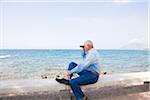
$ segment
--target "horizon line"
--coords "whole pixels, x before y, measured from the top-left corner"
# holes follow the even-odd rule
[[[6,49],[0,49],[1,50],[80,50],[82,49],[78,49],[72,48],[73,49],[69,48],[65,48],[67,49],[63,48],[59,48],[61,49],[55,48],[50,48],[52,49],[48,48],[10,48]],[[102,48],[104,49],[96,48],[94,49],[101,50],[150,50],[150,48],[140,49],[106,49]]]

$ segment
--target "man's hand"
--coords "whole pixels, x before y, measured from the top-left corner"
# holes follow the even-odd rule
[[[69,76],[73,73],[72,72],[68,70],[67,72],[67,76]]]

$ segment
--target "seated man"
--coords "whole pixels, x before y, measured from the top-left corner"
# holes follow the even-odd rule
[[[82,47],[84,52],[83,56],[84,60],[83,63],[79,64],[77,64],[73,62],[70,63],[68,67],[67,76],[69,77],[65,78],[67,77],[60,79],[56,78],[56,82],[57,80],[60,84],[61,83],[65,84],[70,85],[71,88],[76,98],[76,100],[87,100],[87,98],[81,89],[80,86],[84,85],[93,84],[97,82],[99,77],[100,68],[99,57],[100,59],[98,51],[95,49],[94,49],[92,41],[89,40],[85,42],[83,46],[79,46]],[[71,78],[73,74],[73,73],[77,73],[79,76],[80,77],[72,78],[71,80]]]

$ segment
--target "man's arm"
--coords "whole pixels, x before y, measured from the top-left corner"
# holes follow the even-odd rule
[[[85,69],[90,66],[91,62],[92,64],[95,59],[95,54],[93,53],[89,53],[83,62],[83,63],[80,64],[70,71],[73,73],[78,73],[82,71],[84,69]]]

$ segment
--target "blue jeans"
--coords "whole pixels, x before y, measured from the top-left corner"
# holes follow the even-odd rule
[[[82,72],[78,73],[79,75],[79,77],[71,79],[70,82],[70,86],[76,98],[76,100],[83,100],[81,99],[85,96],[80,87],[80,86],[85,85],[93,84],[97,82],[99,77],[98,75],[94,74],[91,72],[84,70]],[[72,62],[71,62],[68,67],[68,70],[70,70],[76,67],[78,65],[76,63]]]

